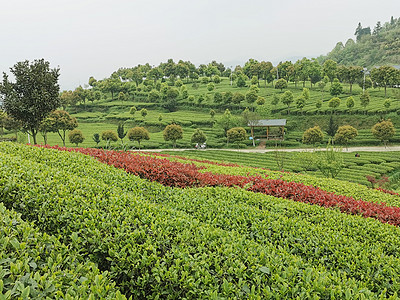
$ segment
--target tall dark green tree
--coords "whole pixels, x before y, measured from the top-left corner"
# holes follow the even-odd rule
[[[123,144],[123,140],[127,134],[127,133],[124,129],[124,125],[123,123],[119,123],[117,128],[117,132],[118,136],[121,141],[122,146]]]
[[[333,115],[331,115],[328,125],[328,127],[326,131],[328,135],[332,138],[334,137],[337,131],[339,126],[338,125],[334,120],[332,116]]]
[[[8,115],[21,122],[24,129],[32,135],[34,144],[38,144],[36,137],[39,130],[40,123],[45,119],[50,112],[54,110],[60,105],[59,94],[59,86],[58,82],[59,74],[59,68],[50,69],[50,63],[43,59],[35,60],[31,63],[28,60],[17,63],[9,69],[15,78],[15,82],[10,81],[7,74],[3,73],[3,81],[0,85],[0,92],[4,99],[3,106]]]

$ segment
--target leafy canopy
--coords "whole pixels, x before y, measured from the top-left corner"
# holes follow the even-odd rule
[[[35,60],[31,63],[28,60],[16,63],[10,70],[15,78],[15,82],[10,81],[7,74],[3,73],[3,81],[0,85],[0,92],[4,99],[3,106],[8,115],[21,122],[24,129],[28,131],[32,136],[36,145],[36,137],[40,124],[47,116],[50,112],[54,110],[60,105],[58,80],[59,74],[59,68],[50,69],[50,64],[43,59]]]

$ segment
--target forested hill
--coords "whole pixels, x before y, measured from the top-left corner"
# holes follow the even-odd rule
[[[383,24],[379,21],[373,29],[369,27],[363,27],[361,23],[359,23],[355,31],[356,42],[354,39],[349,39],[344,46],[342,42],[338,42],[333,50],[325,56],[322,56],[318,58],[320,62],[330,59],[337,61],[339,64],[350,65],[357,65],[365,67],[369,67],[385,65],[400,65],[400,18],[393,18],[392,16],[390,21]]]

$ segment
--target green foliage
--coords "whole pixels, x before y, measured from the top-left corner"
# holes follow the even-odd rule
[[[300,96],[300,97],[296,99],[296,106],[301,112],[305,106],[306,102],[306,98],[305,100],[304,96]]]
[[[207,90],[209,91],[213,91],[215,88],[215,84],[211,82],[207,85]]]
[[[258,96],[256,102],[256,104],[260,106],[264,105],[266,101],[264,97],[260,96]]]
[[[315,126],[315,127],[310,128],[305,131],[302,138],[302,142],[305,144],[312,144],[314,145],[323,141],[324,136],[322,131],[319,126]]]
[[[219,297],[262,298],[266,295],[273,298],[304,298],[304,289],[311,294],[318,293],[321,298],[354,299],[388,297],[396,298],[398,289],[391,279],[399,277],[399,228],[370,219],[343,214],[337,209],[330,209],[244,191],[219,187],[181,190],[162,187],[75,153],[58,153],[52,150],[1,144],[0,177],[8,180],[0,182],[3,201],[8,205],[18,207],[27,219],[35,220],[35,225],[48,232],[56,232],[60,239],[74,242],[74,249],[79,249],[79,257],[88,257],[109,271],[109,275],[127,295],[136,298],[154,298],[161,294],[167,294],[172,298],[189,298],[193,295],[215,295]],[[340,181],[252,168],[207,165],[205,171],[215,173],[222,172],[266,175],[270,178],[306,182],[310,185],[329,187],[336,194],[352,194],[356,200],[369,198],[372,202],[395,198],[359,185],[346,183]],[[101,280],[97,287],[116,292],[116,288]],[[372,270],[381,270],[383,276],[364,276]],[[51,272],[63,278],[63,284],[69,279],[65,272]],[[218,266],[218,272],[210,271],[209,266]],[[81,273],[74,282],[78,282],[80,277],[93,278]],[[10,246],[11,258],[17,254]],[[183,278],[171,274],[188,274]],[[106,298],[102,293],[92,297]],[[72,265],[72,271],[82,270]],[[193,253],[198,255],[199,259],[193,259]],[[288,292],[288,286],[297,287]],[[345,268],[346,276],[341,273]],[[53,201],[49,202],[49,193]]]
[[[322,93],[325,89],[326,85],[326,83],[322,80],[318,82],[318,87],[321,91]]]
[[[137,110],[138,109],[134,106],[133,105],[130,109],[129,113],[133,116],[134,116]]]
[[[123,145],[123,140],[125,137],[127,133],[124,128],[124,124],[121,122],[120,124],[119,122],[117,129],[117,133],[120,140],[121,138],[121,142]]]
[[[353,108],[355,104],[354,98],[351,96],[347,98],[346,101],[346,106],[349,110]]]
[[[358,134],[358,133],[357,129],[349,125],[344,125],[339,127],[334,137],[334,139],[335,143],[344,144],[347,146],[349,142],[355,138]]]
[[[375,124],[372,128],[371,130],[374,137],[382,141],[386,148],[387,143],[394,135],[396,130],[395,129],[393,124],[390,119],[388,120],[384,120]]]
[[[306,100],[304,101],[308,101],[310,98],[310,92],[308,88],[303,88],[302,95],[302,97]]]
[[[100,134],[98,133],[94,133],[92,138],[93,140],[96,144],[97,147],[100,142]]]
[[[215,114],[216,114],[215,110],[211,109],[209,113],[212,119],[213,117],[214,119]]]
[[[345,46],[336,47],[325,57],[322,59],[332,59],[336,61],[340,64],[349,65],[356,65],[368,67],[379,66],[390,64],[399,64],[399,48],[395,37],[400,35],[400,23],[396,21],[392,24],[388,22],[377,31],[373,30],[378,34],[371,34],[371,31],[369,27],[363,27],[360,22],[355,32],[357,43],[350,39],[346,42]]]
[[[387,111],[390,107],[391,105],[391,99],[389,98],[387,99],[385,99],[384,104],[383,104]]]
[[[341,101],[340,98],[336,97],[334,97],[330,99],[328,103],[328,106],[332,108],[332,110],[334,110],[339,106]]]
[[[73,129],[75,130],[70,131],[68,135],[68,136],[70,143],[75,144],[77,146],[84,141],[85,138],[84,137],[82,131],[78,129]]]
[[[287,88],[288,84],[286,80],[282,78],[281,78],[277,80],[275,84],[275,89],[280,89],[281,91],[286,88]]]
[[[146,108],[142,108],[140,112],[141,116],[144,118],[147,116],[148,112]]]
[[[365,91],[365,92],[361,94],[360,98],[360,102],[361,106],[365,109],[369,104],[370,100],[370,97],[368,91]]]
[[[187,99],[189,96],[188,90],[186,88],[181,90],[182,99]],[[183,87],[185,87],[184,85]]]
[[[233,95],[232,102],[235,104],[239,104],[243,101],[245,100],[245,95],[243,95],[243,94],[239,92],[235,92]]]
[[[223,100],[224,104],[231,104],[233,101],[233,93],[230,91],[226,91],[223,95]]]
[[[164,94],[163,95],[163,100],[164,100],[161,106],[171,112],[176,110],[177,108],[177,99],[179,95],[179,91],[175,88],[169,87],[167,87]]]
[[[183,85],[183,83],[181,79],[179,79],[175,81],[175,86],[178,87],[182,87]]]
[[[245,97],[246,101],[251,105],[257,100],[258,96],[256,92],[252,90],[250,90],[246,93]]]
[[[233,127],[236,122],[235,118],[232,115],[229,109],[226,109],[222,117],[220,117],[217,121],[217,125],[223,129],[226,136],[228,130]]]
[[[177,147],[176,146],[176,141],[183,138],[183,131],[181,126],[176,124],[171,124],[166,126],[163,132],[163,136],[165,141],[173,141],[173,148]]]
[[[214,95],[214,102],[217,103],[222,103],[223,99],[223,97],[222,93],[218,92],[215,92]]]
[[[207,138],[203,131],[199,129],[196,129],[192,135],[191,138],[191,142],[194,143],[198,144],[202,144],[206,142]]]
[[[278,94],[274,94],[272,100],[271,99],[271,104],[275,106],[278,105],[278,104],[280,100],[280,98]]]
[[[322,174],[328,178],[335,178],[340,172],[343,169],[344,165],[341,149],[334,148],[333,146],[328,144],[326,151],[319,151],[317,155],[316,164],[317,167]]]
[[[328,127],[326,131],[327,133],[330,137],[334,137],[337,131],[339,126],[338,125],[334,120],[331,114],[329,121]]]
[[[42,233],[30,223],[23,220],[21,215],[12,210],[7,210],[0,202],[0,239],[2,247],[0,258],[2,262],[0,277],[0,299],[59,299],[61,294],[63,299],[93,299],[97,298],[106,299],[126,299],[117,290],[108,273],[102,273],[94,263],[83,260],[79,249],[75,247],[78,238],[76,234],[72,234],[73,243],[69,246],[64,245],[54,236]]]
[[[205,99],[204,95],[202,94],[200,95],[199,96],[197,100],[197,103],[200,105]]]
[[[208,84],[209,82],[209,78],[207,77],[202,77],[200,80],[201,83],[204,84]]]
[[[330,94],[333,96],[337,96],[343,93],[343,87],[342,85],[337,78],[335,78],[329,90]]]
[[[319,99],[318,98],[315,105],[317,109],[318,111],[322,106],[322,101]]]
[[[331,83],[331,85],[336,76],[337,64],[337,62],[330,59],[327,59],[323,64],[323,74],[328,77]],[[334,96],[338,95],[339,94],[334,94],[330,93]]]
[[[283,95],[281,97],[281,102],[286,105],[287,105],[288,109],[288,114],[290,111],[290,106],[292,102],[293,104],[294,98],[293,93],[290,91],[285,91]]]
[[[69,113],[65,111],[61,110],[55,110],[50,113],[43,127],[44,127],[47,132],[54,132],[58,133],[58,134],[61,139],[63,143],[63,146],[65,146],[66,132],[75,128],[79,126],[75,117],[71,117]]]
[[[237,87],[245,87],[246,85],[247,76],[243,74],[239,74],[237,78],[236,83]]]
[[[161,97],[159,92],[156,90],[152,90],[148,95],[148,100],[151,102],[158,102],[160,98]]]
[[[114,141],[112,142],[118,141],[118,136],[116,132],[112,130],[106,130],[101,133],[101,139],[107,142]]]
[[[59,69],[50,69],[50,63],[42,59],[38,60],[34,60],[31,64],[28,60],[16,63],[10,70],[16,82],[9,81],[7,74],[3,73],[3,81],[0,85],[0,93],[3,97],[3,106],[8,115],[21,122],[23,128],[29,132],[32,136],[35,144],[37,143],[36,136],[39,130],[40,124],[47,116],[50,112],[56,109],[60,105],[58,80],[59,74]]]
[[[227,136],[228,142],[235,143],[237,143],[238,144],[246,139],[246,130],[242,127],[235,127],[233,128],[232,128],[227,131]]]
[[[118,100],[123,102],[123,101],[127,100],[126,97],[126,96],[123,92],[119,92],[118,96]]]
[[[215,84],[219,84],[221,81],[221,80],[220,76],[216,75],[215,74],[212,78],[212,79]]]
[[[242,113],[241,115],[243,119],[243,126],[248,126],[249,122],[257,120],[260,120],[260,116],[256,113],[252,111],[250,111],[247,107]]]
[[[257,85],[251,85],[249,89],[249,91],[255,91],[253,92],[257,93],[261,90],[260,89]]]
[[[130,141],[137,141],[139,146],[139,151],[140,149],[140,145],[142,140],[149,140],[150,138],[148,130],[143,127],[135,127],[128,130],[127,136]]]

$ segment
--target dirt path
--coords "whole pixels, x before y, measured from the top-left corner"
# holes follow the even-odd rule
[[[200,151],[215,150],[226,151],[231,151],[247,153],[262,153],[278,151],[293,152],[310,151],[314,151],[313,148],[277,148],[279,149],[271,148],[265,148],[261,149],[257,148],[249,149],[221,149],[209,148],[207,149],[197,150]],[[364,152],[362,151],[378,152],[400,151],[400,146],[396,145],[397,146],[389,146],[385,148],[384,146],[378,146],[356,147],[342,148],[342,152]],[[184,149],[143,149],[142,151],[147,152],[145,151],[152,152],[173,151],[177,151],[177,152],[189,150],[196,150],[193,148],[188,148]],[[319,148],[315,150],[320,151],[325,150],[325,148]]]

